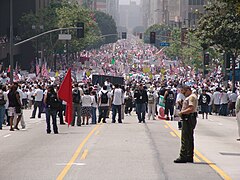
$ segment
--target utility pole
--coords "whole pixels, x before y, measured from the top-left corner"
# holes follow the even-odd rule
[[[10,83],[13,83],[13,68],[14,64],[13,59],[13,0],[10,0],[10,42],[9,47],[10,45],[9,50],[10,66]]]

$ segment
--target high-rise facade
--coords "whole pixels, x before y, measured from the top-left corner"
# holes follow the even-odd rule
[[[142,11],[142,7],[139,5],[134,1],[130,1],[130,4],[126,5],[120,5],[119,7],[120,21],[119,26],[125,28],[127,28],[128,31],[131,32],[133,31],[135,27],[141,27],[143,26],[143,22],[142,17],[143,19]]]
[[[171,24],[180,25],[185,24],[189,26],[193,26],[196,25],[198,18],[199,20],[199,14],[204,11],[203,10],[204,0],[142,0],[141,3],[142,8],[143,12],[143,23],[145,28],[150,26],[154,24],[160,24],[173,25]]]

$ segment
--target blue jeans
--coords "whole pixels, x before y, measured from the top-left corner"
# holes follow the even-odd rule
[[[100,123],[103,118],[103,123],[106,123],[106,119],[108,110],[109,110],[109,107],[107,106],[101,107],[100,105],[99,110],[99,114],[98,123]]]
[[[91,109],[92,113],[92,124],[96,124],[96,110],[97,108],[96,107],[92,107],[92,111]]]
[[[33,116],[35,118],[37,107],[39,111],[38,112],[38,118],[41,118],[42,108],[42,101],[35,101],[34,104],[34,108],[32,114],[32,118]]]
[[[115,123],[116,122],[115,117],[116,119],[116,115],[118,112],[118,122],[121,123],[122,122],[121,117],[121,105],[113,105],[112,108],[112,114],[113,112],[112,117],[112,123]]]
[[[2,124],[4,120],[5,112],[5,106],[3,105],[4,106],[0,106],[0,129],[2,129]]]
[[[144,122],[145,124],[145,119],[146,109],[146,105],[147,104],[143,103],[138,104],[137,102],[136,107],[136,111],[138,118],[139,122]]]
[[[46,115],[47,131],[47,133],[51,133],[50,117],[52,117],[52,119],[53,129],[54,133],[58,133],[57,122],[56,118],[57,116],[57,110],[48,108],[46,108],[46,113],[45,111]]]

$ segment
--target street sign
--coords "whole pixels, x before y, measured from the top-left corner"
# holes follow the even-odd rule
[[[170,46],[170,43],[164,42],[160,42],[160,46]]]
[[[59,34],[59,40],[71,40],[71,34]]]

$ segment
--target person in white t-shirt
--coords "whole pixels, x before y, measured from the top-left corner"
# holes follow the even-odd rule
[[[91,109],[93,102],[93,100],[91,96],[90,95],[89,90],[85,90],[84,94],[81,98],[82,106],[82,113],[81,113],[83,120],[82,125],[85,125],[85,118],[86,120],[86,125],[90,124],[89,123],[89,120],[91,116],[91,110],[93,109]]]
[[[124,93],[123,91],[117,83],[115,86],[115,88],[112,93],[112,98],[113,96],[112,103],[112,123],[115,123],[116,122],[115,117],[116,119],[116,115],[118,112],[118,123],[122,123],[122,116],[121,107],[124,103]]]
[[[99,91],[98,98],[99,115],[98,119],[98,123],[100,123],[102,121],[104,123],[106,123],[107,113],[109,109],[111,101],[111,94],[108,90],[107,92],[107,87],[105,84],[102,89],[102,90]]]
[[[30,87],[28,92],[27,92],[28,106],[29,109],[32,109],[33,101],[33,95],[34,93],[31,87]]]
[[[31,120],[33,118],[35,118],[37,107],[38,109],[38,118],[41,118],[42,109],[42,105],[43,95],[44,94],[42,89],[40,85],[37,85],[37,89],[35,91],[33,95],[35,98],[34,104],[34,108],[32,114],[31,118],[30,116]]]

